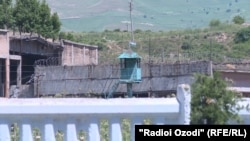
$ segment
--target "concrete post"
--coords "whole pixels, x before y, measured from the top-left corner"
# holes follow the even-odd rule
[[[9,123],[5,120],[4,119],[0,119],[0,141],[11,141],[10,132],[10,128]]]
[[[53,121],[51,119],[47,119],[44,121],[44,125],[42,131],[42,137],[43,141],[56,141],[55,136],[55,130],[53,125]]]
[[[5,79],[5,97],[8,98],[9,98],[9,94],[10,84],[10,62],[9,58],[6,58],[5,63],[5,74],[6,78]]]
[[[17,69],[17,85],[19,88],[20,89],[21,89],[22,81],[22,76],[21,72],[22,72],[21,68],[22,64],[22,60],[19,60],[18,66]]]
[[[110,127],[111,125],[110,129],[109,134],[110,132],[110,137],[111,141],[122,141],[122,136],[121,125],[120,127],[121,123],[121,120],[118,118],[111,118],[110,121]]]
[[[20,135],[21,141],[33,141],[32,130],[31,124],[32,122],[27,119],[24,119],[21,123],[21,133],[20,131],[21,134]]]
[[[69,121],[68,119],[68,122],[66,126],[67,126],[66,129],[66,140],[69,141],[78,141],[77,136],[77,131],[76,122],[75,121],[70,119]]]
[[[96,65],[98,65],[98,47],[96,50],[96,59],[95,57],[96,61]]]
[[[132,83],[127,83],[127,94],[129,98],[132,98],[133,96],[132,87]]]
[[[83,59],[83,64],[86,65],[86,61],[84,60],[86,60],[85,56],[86,58],[85,53],[85,45],[83,48],[83,57],[84,61]]]
[[[89,141],[100,141],[100,137],[99,126],[99,120],[95,118],[92,118],[92,119],[89,126],[88,133],[88,137]]]
[[[191,89],[189,85],[185,84],[180,84],[177,89],[177,99],[180,105],[180,109],[179,124],[183,124],[188,125],[190,124],[190,119],[191,107],[190,103],[191,105]]]

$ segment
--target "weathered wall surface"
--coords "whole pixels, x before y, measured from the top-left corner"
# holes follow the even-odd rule
[[[85,45],[83,44],[75,43],[68,41],[64,41],[63,46],[64,44],[64,48],[62,54],[62,65],[75,66],[92,65],[97,65],[98,63],[98,50],[96,46]]]
[[[30,98],[34,97],[34,86],[32,85],[23,85],[20,87],[15,86],[17,85],[11,85],[10,88],[10,97],[13,98],[18,98],[16,97],[21,98]]]
[[[9,54],[9,41],[8,32],[4,30],[0,30],[0,44],[1,42],[0,47],[0,57],[3,58],[8,58]]]
[[[228,79],[232,80],[232,87],[250,87],[250,77],[249,73],[245,72],[220,72],[222,76],[223,79]]]
[[[26,40],[19,38],[11,37],[10,40],[10,51],[23,53],[35,55],[50,56],[57,56],[60,51],[60,49],[53,45],[48,44],[46,43],[42,43],[42,39],[40,42],[39,39],[40,38],[33,38],[35,39],[30,38]]]
[[[34,87],[35,95],[38,91],[39,95],[62,94],[77,94],[96,93],[101,94],[106,92],[111,89],[114,84],[119,81],[119,65],[102,65],[94,66],[62,66],[40,67],[35,67],[35,75],[40,77],[35,82]],[[146,93],[150,91],[154,92],[175,91],[177,88],[178,84],[188,84],[192,83],[193,79],[191,77],[193,73],[203,73],[210,74],[210,66],[209,62],[201,61],[203,62],[191,62],[188,64],[166,64],[156,65],[142,64],[142,82],[137,84],[133,84],[133,89],[134,93]],[[117,89],[115,93],[124,93],[127,91],[126,84],[120,84]]]

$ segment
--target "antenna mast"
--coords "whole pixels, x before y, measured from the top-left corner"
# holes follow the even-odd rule
[[[136,46],[136,43],[134,41],[133,26],[132,13],[133,6],[132,2],[133,4],[133,0],[131,0],[129,3],[130,12],[130,16],[131,28],[131,38],[132,38],[129,44],[130,48],[132,46]]]

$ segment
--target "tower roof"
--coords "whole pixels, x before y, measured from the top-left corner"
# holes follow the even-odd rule
[[[141,56],[140,56],[135,52],[131,51],[133,50],[129,50],[127,51],[126,51],[121,54],[120,54],[118,58],[141,58]]]

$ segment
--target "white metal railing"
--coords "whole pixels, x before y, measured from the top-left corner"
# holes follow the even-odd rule
[[[190,106],[189,108],[190,100],[190,88],[182,86],[178,91],[177,98],[144,98],[112,99],[101,99],[69,98],[62,99],[50,98],[19,99],[6,99],[4,98],[0,99],[0,141],[11,141],[13,129],[12,123],[16,123],[18,128],[19,138],[16,140],[27,141],[34,141],[38,140],[47,141],[56,141],[56,131],[60,130],[64,135],[63,139],[67,141],[80,141],[84,140],[95,141],[99,141],[105,137],[101,134],[103,126],[109,126],[109,128],[105,128],[109,133],[106,138],[109,138],[110,141],[120,141],[124,140],[123,134],[124,129],[122,124],[121,119],[128,119],[131,128],[130,131],[130,138],[125,140],[134,140],[134,124],[143,124],[143,119],[151,119],[152,123],[157,124],[189,124]],[[87,134],[83,140],[79,135],[79,131],[85,131]],[[39,136],[34,137],[34,128],[39,129]],[[109,121],[107,125],[100,125],[100,120],[105,120]]]

